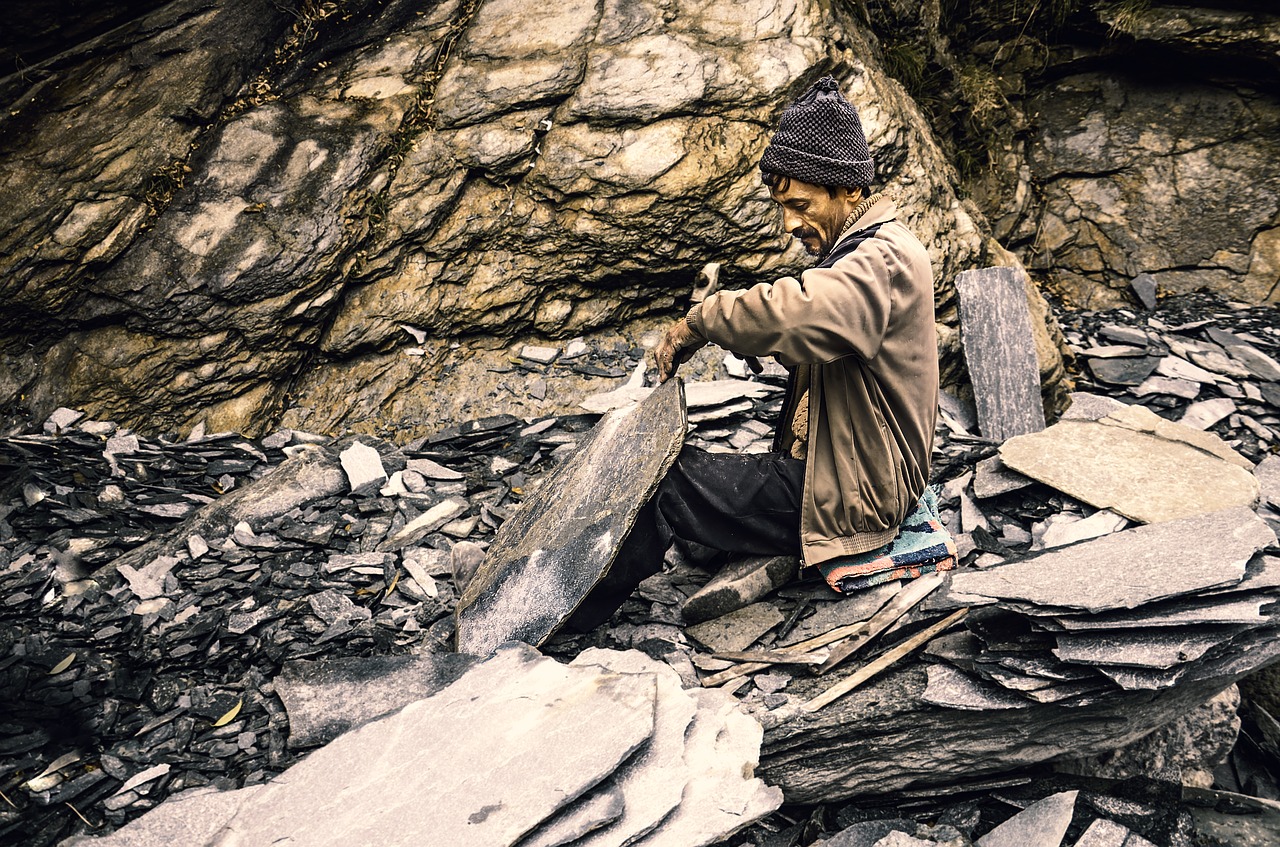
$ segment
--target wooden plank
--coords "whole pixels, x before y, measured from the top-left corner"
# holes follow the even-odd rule
[[[846,694],[959,621],[967,614],[968,608],[962,608],[901,643],[804,704],[802,710],[809,712],[816,711]]]
[[[1039,432],[1045,428],[1045,422],[1030,311],[1022,274],[1011,268],[994,267],[962,272],[956,279],[962,344],[974,392],[979,428],[982,435],[1000,442],[1017,435]]]
[[[868,626],[868,622],[858,622],[838,627],[825,633],[783,648],[778,651],[790,654],[803,654],[810,651],[865,632]],[[713,687],[737,678],[768,668],[772,662],[749,662],[737,667],[725,670],[703,679],[701,684],[705,687]]]
[[[935,572],[920,577],[911,582],[867,622],[866,631],[848,642],[832,650],[831,654],[818,669],[819,674],[825,673],[850,656],[894,623],[940,586],[945,578],[944,574]]]

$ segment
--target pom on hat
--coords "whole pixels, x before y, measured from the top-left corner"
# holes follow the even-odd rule
[[[762,171],[790,177],[810,184],[852,187],[871,185],[874,175],[874,165],[856,109],[841,94],[835,78],[826,76],[816,82],[782,114],[779,126],[764,154],[760,166]]]

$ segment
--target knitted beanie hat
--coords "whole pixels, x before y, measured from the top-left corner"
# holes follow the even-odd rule
[[[874,174],[874,166],[857,111],[841,94],[834,77],[826,76],[818,81],[782,114],[779,128],[766,149],[760,164],[761,171],[790,177],[810,184],[851,187],[871,185]]]

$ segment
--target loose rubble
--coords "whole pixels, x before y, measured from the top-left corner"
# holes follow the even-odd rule
[[[451,654],[459,562],[472,562],[535,484],[579,446],[598,412],[527,421],[505,416],[476,420],[399,447],[364,435],[332,440],[286,430],[255,441],[228,433],[152,438],[64,410],[37,432],[0,440],[0,683],[5,729],[0,746],[0,838],[33,845],[52,844],[75,833],[102,834],[159,807],[174,828],[196,825],[161,800],[181,792],[185,809],[202,796],[223,815],[231,790],[265,798],[270,780],[345,728],[376,717],[370,713],[327,724],[322,707],[305,720],[298,696],[324,679],[379,677]],[[1260,529],[1277,526],[1262,465],[1263,501],[1239,552],[1228,556],[1218,543],[1181,545],[1227,556],[1229,575],[1137,602],[1082,606],[992,589],[995,574],[1178,525],[1176,521],[1124,529],[1125,520],[1009,468],[995,443],[976,435],[971,406],[946,396],[934,471],[964,565],[952,585],[892,623],[853,660],[867,663],[945,616],[945,598],[980,597],[963,623],[829,708],[834,716],[896,691],[924,691],[932,673],[960,674],[1020,706],[991,714],[1007,722],[1046,706],[1034,695],[1078,700],[1061,727],[1108,738],[1086,700],[1112,691],[1134,703],[1186,694],[1185,712],[1214,693],[1188,684],[1232,677],[1235,654],[1257,663],[1271,636],[1275,562]],[[925,787],[825,800],[787,791],[788,804],[724,843],[792,846],[824,837],[830,844],[997,843],[998,826],[1046,797],[1076,791],[1065,843],[1189,843],[1193,834],[1236,826],[1229,810],[1252,803],[1257,826],[1276,813],[1262,801],[1224,792],[1190,795],[1169,782],[1051,775],[1042,766]],[[1075,388],[1145,406],[1164,421],[1179,422],[1196,401],[1230,399],[1236,410],[1206,428],[1251,462],[1266,458],[1280,434],[1280,393],[1242,343],[1271,358],[1280,340],[1269,310],[1245,310],[1195,295],[1161,302],[1153,323],[1134,312],[1067,315],[1063,322],[1085,370]],[[542,652],[567,662],[596,647],[647,654],[690,689],[745,665],[715,651],[778,651],[870,617],[894,596],[891,588],[840,601],[816,580],[792,581],[705,632],[691,627],[682,610],[709,575],[679,564],[647,581],[608,624],[588,634],[552,637]],[[757,776],[779,785],[778,755],[785,733],[820,724],[824,712],[783,720],[844,672],[815,677],[804,664],[770,663],[721,685],[767,728]],[[783,376],[773,367],[732,395],[690,409],[691,441],[711,450],[765,450]],[[1103,382],[1090,363],[1134,356],[1085,356],[1084,351],[1117,343],[1145,350],[1170,383]],[[1220,787],[1275,793],[1274,760],[1243,738],[1218,776]],[[627,818],[606,791],[578,820],[603,829]],[[376,452],[382,470],[349,477],[339,457],[357,443]],[[929,705],[957,725],[982,714]],[[1034,633],[1030,651],[1012,649],[1010,632]],[[1214,375],[1187,397],[1193,367]],[[341,675],[314,663],[348,662]],[[444,691],[458,667],[438,677]],[[258,500],[263,488],[285,494]]]

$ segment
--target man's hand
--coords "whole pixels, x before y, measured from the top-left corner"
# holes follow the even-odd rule
[[[669,326],[655,351],[655,356],[660,382],[664,382],[674,375],[679,365],[689,360],[696,351],[708,343],[691,329],[686,321],[682,318]]]

